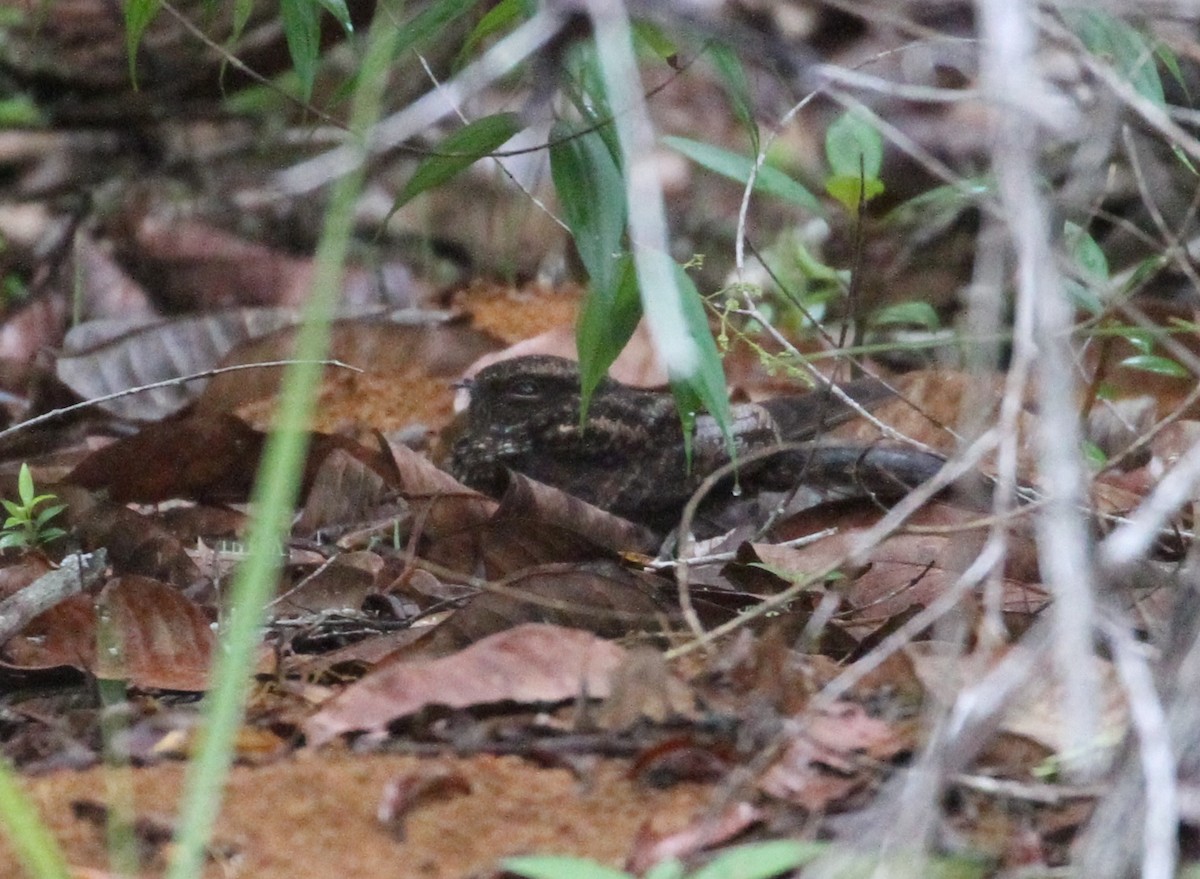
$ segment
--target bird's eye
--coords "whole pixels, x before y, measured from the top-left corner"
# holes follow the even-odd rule
[[[513,383],[509,390],[509,397],[519,400],[538,400],[541,396],[540,389],[538,383],[529,379],[525,379]]]

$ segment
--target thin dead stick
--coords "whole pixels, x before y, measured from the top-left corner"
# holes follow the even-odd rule
[[[209,378],[226,373],[250,369],[285,367],[300,361],[286,360],[234,365],[213,369],[151,383],[101,396],[47,412],[29,419],[0,432],[0,440],[19,433],[34,426],[62,417],[70,413],[118,399],[156,389],[181,385],[197,380]],[[338,360],[319,360],[318,364],[342,368],[361,373],[362,369]]]
[[[1178,783],[1178,762],[1170,733],[1169,722],[1146,653],[1146,645],[1136,643],[1129,620],[1101,618],[1101,629],[1112,649],[1114,662],[1128,701],[1131,723],[1139,742],[1138,753],[1146,790],[1153,793],[1145,798],[1142,877],[1173,877],[1178,859],[1178,831],[1181,816]]]
[[[937,475],[910,492],[877,523],[865,532],[844,557],[761,602],[734,619],[706,631],[700,625],[698,618],[686,619],[696,638],[665,653],[668,660],[704,647],[758,617],[787,604],[804,591],[849,563],[859,560],[864,554],[902,526],[904,522],[939,492],[975,469],[982,457],[990,451],[995,442],[994,432],[987,432],[959,457],[950,460]],[[680,601],[690,607],[686,565],[679,565],[676,570]],[[687,541],[687,529],[681,529],[681,556]],[[693,501],[704,492],[703,484],[693,497]],[[691,520],[685,510],[685,522]]]
[[[18,633],[34,618],[69,597],[86,589],[98,580],[105,570],[107,562],[106,551],[102,548],[88,554],[73,554],[66,557],[59,568],[45,574],[0,603],[0,646]]]

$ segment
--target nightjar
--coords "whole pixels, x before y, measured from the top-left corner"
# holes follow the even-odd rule
[[[698,415],[693,433],[691,467],[687,461],[681,422],[671,394],[631,387],[605,377],[593,394],[585,423],[581,424],[580,376],[576,363],[565,359],[539,355],[511,359],[488,366],[464,384],[471,391],[465,431],[452,445],[448,469],[466,485],[495,495],[504,483],[506,468],[560,489],[625,518],[663,531],[675,524],[684,505],[706,476],[730,461],[725,439],[712,416]],[[890,483],[897,495],[938,470],[944,461],[930,454],[913,460],[908,450],[869,446],[812,444],[801,450],[791,450],[740,469],[739,481],[746,490],[786,489],[801,481],[836,487],[861,481],[861,474],[871,472],[877,484],[880,469],[896,465],[902,475],[883,474],[884,494]],[[733,435],[738,454],[811,438],[824,427],[846,420],[854,412],[819,390],[810,393],[733,406]],[[891,395],[879,381],[847,385],[855,402],[869,406]],[[899,451],[905,454],[903,461],[891,461]]]

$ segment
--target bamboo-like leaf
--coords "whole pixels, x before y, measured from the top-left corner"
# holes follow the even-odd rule
[[[744,68],[738,55],[726,45],[719,43],[714,43],[709,46],[709,55],[719,75],[719,80],[729,99],[731,108],[735,117],[746,130],[751,140],[751,149],[756,155],[760,148],[759,128],[754,117],[753,101]]]
[[[735,452],[731,430],[732,418],[721,357],[710,330],[699,291],[684,269],[676,264],[675,270],[687,332],[697,345],[700,356],[697,369],[689,375],[670,375],[672,388],[684,428],[685,439],[690,439],[697,412],[702,409],[714,417],[725,437],[731,456]]]
[[[321,6],[325,8],[338,22],[348,35],[353,33],[353,24],[345,0],[318,0]]]
[[[612,291],[627,217],[622,176],[608,147],[594,130],[576,136],[576,128],[564,122],[555,125],[551,132],[551,171],[566,223],[571,231],[578,253],[594,286]]]
[[[642,315],[642,305],[632,256],[626,252],[622,257],[608,287],[601,287],[593,283],[583,305],[577,327],[577,347],[579,357],[582,391],[581,417],[585,417],[592,393],[605,373],[630,339]]]
[[[136,58],[138,49],[145,32],[161,8],[160,0],[128,0],[125,5],[124,13],[126,37],[126,44],[131,82],[137,88],[136,67]]]
[[[397,56],[423,44],[431,37],[445,32],[448,26],[478,4],[480,0],[440,0],[426,7],[417,15],[401,26],[394,51]]]
[[[482,117],[468,124],[445,138],[436,148],[437,155],[429,156],[421,162],[397,198],[392,211],[398,209],[421,193],[447,181],[478,160],[496,149],[521,130],[522,125],[519,114],[511,112]]]
[[[829,850],[829,843],[788,840],[774,840],[732,847],[720,853],[707,864],[692,874],[688,879],[764,879],[789,873],[810,862]]]
[[[673,137],[663,137],[662,142],[709,170],[745,185],[755,162],[749,157],[714,146],[685,138]],[[809,190],[780,170],[765,165],[760,168],[755,181],[755,191],[781,199],[818,214],[824,213],[821,203]]]
[[[301,97],[306,101],[311,96],[319,53],[319,7],[316,0],[280,0],[280,11],[286,39],[293,66],[300,83]]]
[[[1175,378],[1192,378],[1192,373],[1174,359],[1157,355],[1140,354],[1131,356],[1120,361],[1120,365],[1129,368]]]
[[[535,855],[506,858],[500,864],[502,871],[533,879],[563,879],[567,877],[574,879],[633,879],[631,874],[582,858],[558,855]]]
[[[501,0],[480,19],[466,39],[455,60],[455,68],[463,66],[473,51],[488,38],[514,26],[519,22],[530,18],[537,10],[536,0]]]
[[[1063,11],[1063,18],[1092,54],[1107,60],[1141,96],[1161,106],[1166,106],[1162,83],[1155,64],[1155,52],[1151,41],[1134,27],[1102,10],[1074,9]]]

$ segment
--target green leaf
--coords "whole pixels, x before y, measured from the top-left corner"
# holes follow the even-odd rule
[[[1095,443],[1089,440],[1084,440],[1082,444],[1082,450],[1084,457],[1092,468],[1097,469],[1103,468],[1108,462],[1108,457],[1103,450]]]
[[[25,517],[26,511],[25,507],[7,499],[0,499],[0,503],[12,518]]]
[[[49,507],[39,512],[33,521],[35,527],[40,528],[45,525],[48,521],[56,516],[65,509],[65,505],[61,504]]]
[[[536,0],[501,0],[480,19],[466,39],[463,46],[456,57],[454,65],[456,69],[466,64],[467,60],[473,51],[487,39],[492,36],[513,27],[520,22],[529,19],[537,10]]]
[[[1120,361],[1120,365],[1130,368],[1168,377],[1183,378],[1188,378],[1192,376],[1191,372],[1173,359],[1156,355],[1140,354],[1131,356]]]
[[[1103,11],[1086,9],[1062,10],[1063,20],[1075,33],[1091,53],[1110,62],[1138,94],[1160,106],[1165,106],[1165,98],[1161,81],[1155,63],[1155,53],[1151,43],[1143,34],[1125,22]]]
[[[22,94],[0,99],[0,129],[13,128],[22,128],[26,129],[40,127],[46,125],[46,119],[34,101],[27,95]]]
[[[137,85],[136,70],[136,58],[139,46],[146,30],[153,21],[160,10],[161,6],[160,0],[127,0],[124,11],[126,38],[126,47],[129,58],[129,71],[131,81],[136,89]]]
[[[706,865],[693,873],[688,879],[764,879],[788,873],[826,853],[830,847],[826,843],[779,840],[738,846],[725,850]]]
[[[34,501],[35,493],[35,488],[31,471],[27,463],[22,463],[18,477],[18,495],[26,508],[31,507]]]
[[[17,548],[24,548],[29,546],[29,540],[23,532],[4,532],[0,534],[0,549]]]
[[[321,6],[327,10],[342,27],[347,34],[353,34],[353,24],[345,0],[318,0]]]
[[[394,48],[394,55],[398,56],[425,43],[430,38],[445,32],[452,23],[478,4],[479,0],[441,0],[426,7],[416,16],[402,25]]]
[[[883,142],[869,111],[861,107],[854,107],[840,115],[830,126],[826,133],[825,142],[826,155],[833,175],[858,179],[865,177],[869,181],[879,176],[882,168]]]
[[[683,863],[676,858],[669,858],[655,864],[643,874],[642,879],[685,879],[686,873]]]
[[[235,0],[233,8],[233,23],[230,38],[228,42],[231,46],[239,40],[249,20],[254,8],[254,0]]]
[[[937,329],[940,325],[940,320],[936,310],[927,302],[914,301],[899,303],[879,309],[872,314],[869,319],[870,325],[878,327],[894,325],[917,326],[930,330]]]
[[[577,129],[566,122],[560,122],[551,129],[550,159],[552,176],[567,226],[571,231],[579,256],[594,286],[604,290],[615,290],[615,276],[618,269],[626,218],[625,190],[622,175],[606,143],[594,130],[575,136]]]
[[[632,875],[603,865],[587,859],[568,856],[550,855],[536,855],[506,858],[500,862],[501,870],[534,879],[633,879]]]
[[[849,212],[857,212],[860,204],[864,204],[884,192],[884,184],[877,178],[869,177],[864,180],[857,176],[833,175],[826,182],[826,189],[829,194],[846,207]]]
[[[746,130],[751,140],[751,150],[756,155],[760,149],[760,139],[758,126],[754,116],[754,105],[744,68],[738,55],[725,44],[713,42],[709,46],[709,55],[718,73],[718,80],[728,97],[734,116]]]
[[[311,96],[319,53],[319,7],[316,0],[280,0],[280,11],[287,44],[294,68],[300,83],[300,97],[307,101]]]
[[[520,131],[522,126],[519,114],[510,112],[486,116],[471,122],[442,140],[435,149],[438,154],[427,157],[418,166],[398,196],[392,208],[393,212],[423,192],[444,183],[481,158],[492,152]]]
[[[670,375],[671,385],[679,409],[690,460],[690,440],[697,412],[701,409],[706,410],[717,422],[726,440],[730,455],[734,455],[735,451],[731,430],[732,418],[721,358],[710,330],[701,297],[694,283],[683,268],[675,264],[676,279],[680,294],[686,329],[698,347],[700,355],[698,367],[691,375]]]
[[[678,49],[675,43],[658,24],[643,20],[636,20],[631,23],[632,35],[636,45],[644,47],[660,59],[668,62],[677,57]]]
[[[38,531],[37,535],[37,539],[40,543],[45,544],[57,539],[67,536],[67,531],[57,527],[52,527]]]
[[[749,177],[754,165],[754,160],[746,156],[690,139],[672,136],[661,138],[664,144],[691,159],[701,166],[744,185]],[[825,213],[819,200],[806,188],[778,169],[765,165],[759,169],[755,182],[755,191],[787,201],[820,215]]]
[[[1085,279],[1099,283],[1107,282],[1111,276],[1106,255],[1094,238],[1082,226],[1067,220],[1064,224],[1064,241],[1067,251]]]
[[[628,342],[642,315],[642,304],[632,255],[626,253],[621,258],[609,286],[605,287],[593,282],[583,303],[576,331],[582,391],[581,419],[585,418],[592,393],[613,362]]]

